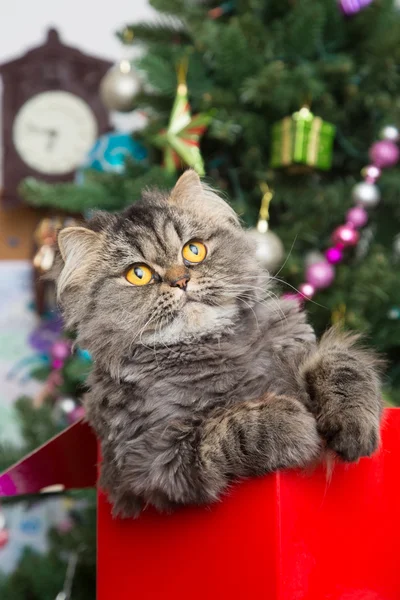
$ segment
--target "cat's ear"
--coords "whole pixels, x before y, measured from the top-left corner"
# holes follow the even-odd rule
[[[79,284],[83,279],[90,263],[95,261],[96,254],[99,249],[101,238],[100,234],[84,227],[68,227],[61,230],[57,239],[61,256],[64,262],[64,266],[58,280],[58,295],[60,295],[67,286],[71,284]]]
[[[59,232],[57,240],[61,255],[65,263],[73,261],[74,262],[84,260],[85,256],[91,252],[93,248],[98,242],[99,234],[84,227],[75,226],[73,227],[66,227]]]
[[[221,220],[237,226],[240,226],[238,217],[230,205],[226,202],[209,186],[202,181],[197,173],[193,169],[189,169],[179,178],[170,195],[169,201],[170,203],[195,213],[203,220]]]
[[[176,205],[181,206],[200,196],[203,192],[203,187],[199,176],[194,169],[189,169],[182,174],[178,180],[170,195],[169,202]]]

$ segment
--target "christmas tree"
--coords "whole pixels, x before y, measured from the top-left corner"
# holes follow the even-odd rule
[[[385,390],[389,401],[400,403],[400,301],[397,282],[400,274],[399,240],[400,222],[400,169],[392,165],[396,158],[379,156],[390,150],[396,154],[400,122],[399,75],[397,67],[400,57],[400,13],[391,0],[359,3],[332,0],[276,1],[254,0],[220,1],[151,0],[160,15],[153,23],[136,23],[119,32],[121,42],[140,46],[143,55],[132,65],[143,81],[142,89],[132,100],[134,107],[145,112],[149,123],[140,136],[150,150],[147,164],[130,162],[123,174],[88,172],[82,185],[49,186],[33,181],[25,182],[24,193],[30,203],[83,211],[96,207],[114,211],[136,200],[145,185],[171,186],[178,174],[168,162],[167,147],[160,149],[160,137],[168,128],[177,88],[177,74],[182,65],[187,64],[187,86],[192,115],[209,116],[208,128],[200,141],[206,174],[216,187],[224,191],[248,226],[256,223],[261,197],[260,186],[267,184],[275,190],[270,209],[270,228],[284,243],[285,255],[278,277],[297,289],[304,280],[306,266],[321,259],[321,253],[332,245],[331,236],[335,230],[337,248],[329,256],[332,263],[342,260],[341,240],[350,232],[336,229],[345,222],[345,213],[358,201],[357,210],[351,214],[358,226],[369,218],[357,247],[358,231],[345,242],[344,260],[335,267],[335,281],[325,289],[319,290],[307,305],[311,320],[319,333],[334,321],[365,333],[369,342],[388,357],[389,367]],[[380,138],[375,163],[386,166],[376,188],[377,172],[373,167],[363,173],[368,186],[354,187],[363,180],[361,170],[371,162],[367,152]],[[310,281],[327,286],[333,276],[333,267],[322,273],[322,284],[317,267]],[[291,146],[298,143],[300,134],[309,135],[300,149]],[[312,135],[319,135],[319,150],[312,149]],[[181,167],[191,163],[177,154]],[[304,295],[312,295],[316,290],[304,287]],[[332,154],[329,148],[335,134]]]

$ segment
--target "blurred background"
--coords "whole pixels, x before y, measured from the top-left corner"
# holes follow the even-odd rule
[[[0,21],[1,136],[0,265],[0,471],[8,467],[84,416],[81,400],[92,361],[87,351],[74,345],[73,332],[64,331],[51,284],[42,278],[52,266],[57,231],[66,224],[78,222],[96,209],[117,211],[138,199],[142,188],[151,184],[170,188],[184,168],[193,167],[229,199],[257,242],[257,257],[275,280],[277,291],[304,305],[318,334],[333,324],[364,333],[366,340],[387,358],[383,395],[387,405],[400,405],[400,1],[394,0],[138,0],[129,4],[120,0],[100,9],[92,2],[53,3],[41,0],[31,6],[19,0],[8,6]],[[17,498],[7,497],[5,477],[0,475],[0,600],[87,600],[95,598],[95,493],[92,489]]]

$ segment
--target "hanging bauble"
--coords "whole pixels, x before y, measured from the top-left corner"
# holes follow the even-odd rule
[[[212,117],[206,114],[199,114],[192,117],[190,107],[188,100],[188,91],[186,82],[187,62],[183,61],[180,65],[178,71],[178,83],[175,100],[172,109],[168,126],[166,130],[162,130],[153,140],[155,145],[163,149],[164,153],[164,166],[169,172],[174,173],[183,166],[189,166],[196,170],[199,175],[204,175],[204,164],[200,149],[200,140],[206,129]]]
[[[271,166],[274,168],[283,167],[293,168],[296,164],[328,171],[331,167],[333,154],[333,143],[336,129],[334,125],[315,116],[306,106],[291,116],[287,117],[273,125],[272,132]]]
[[[386,168],[393,167],[399,161],[400,153],[398,146],[392,141],[385,139],[374,143],[371,147],[369,153],[370,158],[377,167],[382,168]]]
[[[260,186],[263,193],[258,220],[257,227],[249,230],[247,234],[256,246],[256,257],[260,265],[265,269],[272,273],[277,271],[283,262],[285,253],[283,244],[279,237],[269,229],[269,205],[274,194],[267,184],[263,182]]]
[[[305,267],[307,267],[314,263],[319,262],[323,259],[323,255],[317,250],[312,250],[308,252],[307,252],[304,257],[304,263]]]
[[[9,541],[10,535],[8,530],[4,528],[0,530],[0,549],[7,545],[8,541]]]
[[[397,234],[394,239],[393,246],[393,250],[394,256],[396,259],[400,259],[400,234]]]
[[[368,214],[366,210],[361,206],[355,206],[347,211],[346,216],[348,224],[349,223],[358,229],[363,227],[367,224],[368,220]]]
[[[374,1],[372,0],[339,0],[339,6],[341,10],[345,15],[350,16],[356,14],[364,9]]]
[[[400,142],[400,132],[398,128],[396,126],[392,125],[388,125],[383,127],[379,134],[381,138],[381,139],[390,141],[396,143]]]
[[[131,112],[134,108],[134,104],[135,98],[140,88],[140,81],[138,76],[132,67],[130,61],[126,60],[122,60],[119,64],[109,70],[103,78],[100,84],[100,96],[103,103],[109,110],[120,112]]]
[[[325,261],[321,261],[320,263],[315,263],[312,265],[310,265],[306,271],[306,282],[313,286],[316,289],[325,289],[331,285],[335,277],[335,269],[329,262]]]
[[[142,163],[147,159],[147,152],[146,148],[129,134],[116,132],[117,133],[108,133],[101,136],[90,151],[84,164],[78,175],[78,179],[84,177],[84,170],[91,169],[102,172],[112,172],[121,174],[125,171],[126,161],[131,160],[135,162]]]
[[[327,249],[325,253],[325,257],[328,262],[333,265],[336,264],[340,263],[343,259],[343,252],[342,247],[336,246],[332,246]]]
[[[394,307],[390,308],[387,314],[387,317],[391,320],[400,320],[400,307],[396,306],[392,306]]]
[[[62,413],[67,414],[67,415],[73,411],[78,405],[77,401],[73,398],[69,397],[63,397],[65,398],[60,398],[57,402],[58,406]]]
[[[61,396],[55,399],[53,410],[53,417],[55,422],[63,426],[67,426],[72,424],[85,416],[85,411],[79,400],[75,398],[67,396]]]
[[[0,508],[0,548],[3,548],[8,543],[9,539],[10,536],[9,531],[6,526],[6,523],[5,516],[2,510]]]
[[[284,258],[284,247],[282,242],[276,234],[269,230],[263,233],[256,228],[255,228],[248,231],[248,235],[256,242],[256,256],[258,261],[262,267],[273,273],[281,266]]]
[[[361,205],[365,208],[372,208],[376,206],[380,201],[381,195],[380,191],[378,187],[372,183],[364,182],[360,182],[353,187],[352,193],[352,197],[354,202]]]
[[[69,424],[72,424],[77,421],[81,419],[85,416],[86,412],[83,406],[81,405],[77,405],[72,411],[68,413],[67,418]]]
[[[382,173],[381,169],[377,166],[373,164],[371,164],[366,166],[361,170],[361,174],[364,178],[367,183],[375,183],[380,177]]]
[[[335,229],[332,235],[332,242],[338,246],[347,247],[355,246],[359,240],[359,234],[355,227],[348,223],[341,225]]]
[[[310,283],[303,283],[299,285],[299,292],[303,297],[307,299],[311,299],[315,294],[316,290],[315,286]]]

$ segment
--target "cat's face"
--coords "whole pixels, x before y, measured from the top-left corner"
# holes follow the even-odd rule
[[[182,176],[169,196],[154,192],[145,194],[142,201],[119,215],[101,214],[89,221],[86,228],[67,228],[60,233],[59,244],[63,260],[63,268],[58,279],[58,291],[68,325],[77,328],[80,343],[98,357],[111,351],[126,356],[134,350],[135,345],[144,344],[152,347],[158,344],[169,345],[224,331],[239,318],[241,310],[253,305],[258,293],[260,270],[256,263],[254,250],[229,206],[203,185],[192,170]]]

